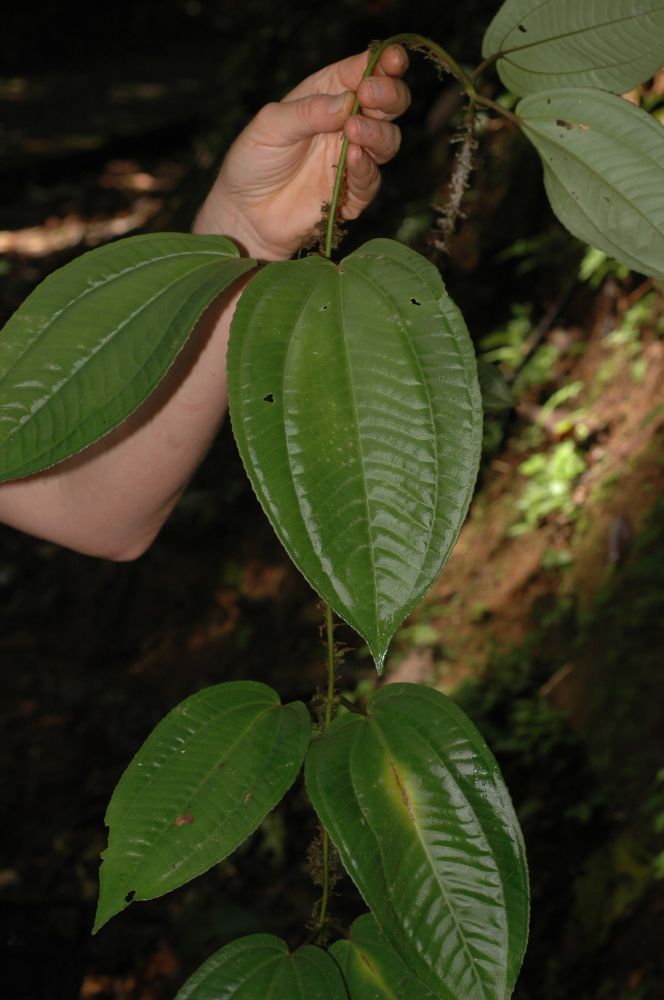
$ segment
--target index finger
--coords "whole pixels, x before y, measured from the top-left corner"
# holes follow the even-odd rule
[[[369,52],[365,51],[346,58],[315,73],[296,86],[284,99],[288,100],[300,98],[315,93],[339,93],[347,90],[356,91],[361,81],[369,59]],[[406,50],[400,45],[389,45],[382,53],[374,70],[375,75],[384,75],[399,77],[408,69],[409,62]]]
[[[400,77],[405,73],[409,65],[409,60],[406,49],[402,46],[398,44],[388,46],[382,53],[374,70],[377,75],[386,75]]]

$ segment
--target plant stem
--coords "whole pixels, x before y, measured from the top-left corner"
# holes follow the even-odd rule
[[[474,82],[484,73],[484,71],[501,57],[502,53],[495,53],[488,57],[476,67],[470,75],[470,79]]]
[[[440,45],[421,35],[413,33],[401,33],[382,41],[375,46],[370,53],[367,65],[362,77],[362,81],[371,75],[383,51],[392,44],[400,44],[417,49],[422,49],[431,53],[439,64],[448,70],[462,83],[471,100],[476,93],[471,79],[453,58]],[[334,229],[338,206],[345,170],[349,140],[344,136],[337,166],[327,225],[324,254],[327,258],[331,258],[334,236]],[[359,101],[356,95],[351,114],[356,115],[359,109]]]
[[[475,88],[475,81],[481,72],[498,57],[493,56],[483,62],[470,76],[444,48],[432,40],[416,33],[401,33],[392,36],[376,44],[371,50],[366,68],[362,76],[362,81],[371,75],[383,51],[391,45],[400,44],[413,49],[429,53],[437,64],[452,74],[462,85],[470,101],[491,109],[519,125],[520,118],[490,99],[478,94]],[[333,248],[335,224],[345,171],[349,141],[344,135],[337,166],[327,222],[324,254],[329,260]],[[351,114],[357,114],[359,109],[359,101],[356,95]]]
[[[434,241],[435,247],[442,252],[449,253],[451,240],[458,220],[461,215],[461,205],[473,167],[474,155],[478,145],[475,133],[476,104],[470,101],[466,110],[463,132],[453,140],[461,144],[454,158],[452,173],[448,189],[447,203],[440,209],[440,218],[436,226],[440,233],[440,237]]]
[[[331,722],[335,695],[335,659],[332,609],[327,603],[325,607],[328,681],[325,703],[325,713],[322,730],[325,731]],[[328,903],[330,892],[330,882],[329,857],[330,847],[329,836],[325,828],[321,824],[322,836],[321,846],[322,852],[322,893],[319,911],[315,931],[317,935],[326,924]]]
[[[328,681],[324,727],[325,730],[330,723],[332,716],[332,709],[334,701],[335,669],[334,635],[333,614],[330,605],[325,604],[326,622],[327,665],[328,675]]]

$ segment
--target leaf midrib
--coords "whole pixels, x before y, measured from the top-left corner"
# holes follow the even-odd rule
[[[643,14],[631,14],[624,17],[613,19],[607,22],[603,22],[578,29],[554,35],[508,49],[501,50],[497,53],[489,53],[497,58],[503,58],[507,55],[536,47],[566,38],[578,36],[607,27],[613,27],[623,22],[634,20]],[[550,0],[545,1],[529,12],[519,23],[524,23],[535,14],[541,7],[545,6]],[[656,14],[664,9],[664,5],[650,10],[646,14]],[[509,28],[508,34],[514,31],[516,26]]]
[[[199,781],[194,792],[188,796],[185,805],[190,803],[209,780],[211,775],[217,771],[221,761],[226,761],[231,752],[246,738],[249,731],[259,725],[270,712],[279,706],[274,704],[267,707],[252,719],[249,723],[224,751],[224,755],[221,759],[217,758],[214,764]],[[147,789],[160,773],[162,766],[154,771],[146,785],[137,791],[122,813],[122,819],[114,821],[115,828],[125,825],[127,815],[131,812],[137,799],[145,797]],[[187,747],[202,734],[213,725],[218,725],[222,718],[247,706],[239,706],[209,720],[192,735],[192,740],[188,742]],[[156,845],[170,828],[167,818],[157,836],[150,844],[150,849],[154,849]],[[173,752],[167,757],[177,759]],[[140,863],[142,859],[138,858],[133,867]],[[116,829],[115,836],[121,835]],[[123,857],[125,852],[118,852]]]
[[[425,376],[421,363],[408,332],[401,314],[401,304],[397,302],[389,292],[368,275],[354,270],[355,275],[378,291],[380,295],[388,299],[394,306],[398,320],[398,325],[420,378],[420,383],[423,388],[427,403],[429,415],[435,438],[438,429],[428,382]],[[410,603],[418,589],[417,585],[422,574],[424,565],[428,560],[434,528],[437,520],[440,478],[440,456],[438,447],[434,447],[435,472],[432,509],[433,513],[427,532],[427,539],[425,547],[425,552],[419,572],[406,604]],[[407,268],[421,284],[423,279],[412,268]],[[371,255],[365,254],[364,259]],[[455,341],[455,351],[457,346]]]
[[[361,479],[367,522],[367,533],[369,541],[369,554],[371,562],[375,632],[377,633],[379,623],[378,604],[378,584],[376,570],[374,547],[374,538],[367,482],[365,461],[360,430],[356,392],[353,380],[345,329],[342,290],[342,277],[343,271],[337,267],[334,277],[336,283],[342,348],[352,402],[353,420],[355,432],[357,450],[361,472]],[[378,639],[377,634],[373,638]]]
[[[89,364],[130,324],[147,308],[172,289],[181,281],[185,280],[198,272],[210,267],[212,262],[206,261],[198,267],[188,270],[160,289],[95,344],[76,371],[65,378],[27,414],[15,424],[5,443],[9,443],[18,431],[23,431],[30,422],[39,415],[43,407],[49,404],[60,392],[69,387],[74,379],[78,379],[82,370]],[[65,311],[61,310],[56,316],[51,319],[39,336],[29,347],[0,378],[0,387],[10,371],[36,347],[38,341]],[[54,444],[50,441],[47,453],[68,437],[66,435]],[[165,336],[171,328],[172,324],[168,325]],[[110,405],[108,400],[105,405]]]
[[[646,214],[624,194],[610,183],[606,179],[598,170],[580,157],[570,148],[556,143],[547,133],[537,129],[530,123],[540,120],[554,122],[552,118],[542,119],[532,118],[524,120],[523,130],[530,128],[546,142],[547,142],[559,153],[563,151],[579,164],[582,168],[599,180],[602,185],[618,196],[620,200],[645,221],[660,239],[664,236],[662,230],[655,225]],[[543,163],[545,167],[551,171],[570,197],[572,196],[565,185],[549,164]],[[604,136],[615,140],[615,136],[593,126],[595,130]],[[654,166],[661,168],[661,164],[653,159]],[[632,149],[627,143],[620,143],[627,148]],[[645,155],[651,160],[650,154]]]
[[[50,316],[39,332],[30,343],[26,351],[19,355],[0,377],[0,386],[12,369],[25,358],[48,332],[53,323],[72,308],[80,303],[84,298],[115,281],[120,279],[145,267],[178,257],[197,256],[209,256],[240,260],[237,256],[214,251],[198,251],[183,251],[150,258],[116,272],[90,285]],[[200,267],[207,266],[211,263],[207,261]],[[15,316],[23,310],[19,309]],[[11,317],[7,325],[13,321]],[[181,279],[181,275],[176,280]]]
[[[465,933],[462,929],[456,909],[449,896],[445,885],[438,874],[417,822],[413,818],[412,827],[416,835],[433,876],[439,887],[448,909],[452,917],[473,975],[486,1000],[496,1000],[486,990],[485,985],[480,978],[476,961],[471,954]],[[398,764],[394,759],[388,743],[374,715],[368,719],[369,724],[373,723],[379,739],[392,766],[396,769]],[[406,810],[410,817],[412,811]]]

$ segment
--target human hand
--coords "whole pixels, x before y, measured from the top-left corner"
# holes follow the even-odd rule
[[[265,260],[286,259],[311,240],[315,228],[320,221],[322,205],[330,200],[343,134],[349,138],[345,191],[340,215],[345,219],[355,219],[374,197],[381,183],[378,167],[394,157],[400,145],[400,130],[392,121],[409,107],[410,95],[407,86],[400,78],[409,64],[405,50],[396,44],[383,51],[371,78],[360,81],[368,59],[366,52],[333,64],[307,78],[281,101],[266,105],[238,137],[227,154],[216,181],[194,224],[195,233],[221,233],[235,240],[248,254]],[[356,90],[361,112],[350,117]]]

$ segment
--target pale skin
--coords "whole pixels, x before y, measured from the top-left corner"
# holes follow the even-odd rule
[[[384,50],[371,79],[360,82],[368,58],[365,52],[330,66],[306,79],[280,102],[266,105],[239,136],[225,158],[219,174],[194,223],[194,233],[229,235],[247,255],[260,260],[285,260],[310,242],[323,205],[330,197],[343,133],[349,138],[346,192],[341,214],[346,220],[356,218],[375,196],[380,184],[379,166],[391,159],[399,149],[400,131],[393,121],[409,106],[409,92],[401,77],[408,65],[405,51],[397,45]],[[0,522],[87,554],[117,560],[128,560],[140,556],[155,538],[211,444],[226,412],[226,350],[231,320],[242,286],[250,277],[215,303],[202,318],[175,364],[151,398],[119,428],[82,453],[41,474],[0,485]],[[356,90],[361,114],[349,118]]]

